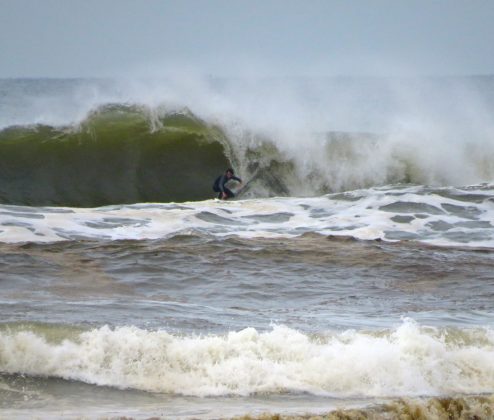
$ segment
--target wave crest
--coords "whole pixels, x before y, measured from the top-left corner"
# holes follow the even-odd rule
[[[90,207],[119,203],[198,200],[210,197],[212,178],[229,164],[224,152],[225,138],[220,130],[207,124],[186,111],[170,113],[149,110],[141,107],[126,105],[107,105],[92,112],[80,124],[63,127],[38,125],[6,128],[0,132],[0,201],[9,204],[40,205],[56,205]]]
[[[7,204],[30,205],[57,205],[83,207],[142,202],[177,202],[201,200],[213,197],[211,186],[213,179],[228,166],[234,166],[241,177],[249,183],[243,197],[307,196],[401,183],[440,186],[450,185],[463,186],[494,180],[494,149],[491,143],[446,138],[440,134],[398,130],[383,134],[356,132],[306,130],[292,133],[251,127],[236,117],[212,115],[199,117],[187,109],[175,111],[159,106],[152,107],[128,104],[107,104],[94,109],[80,123],[61,127],[45,125],[15,126],[0,130],[0,202]]]

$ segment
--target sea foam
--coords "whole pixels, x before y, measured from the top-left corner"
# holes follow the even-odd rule
[[[491,185],[479,185],[461,189],[453,188],[432,188],[417,186],[392,186],[353,191],[316,197],[253,199],[233,201],[210,200],[177,204],[173,203],[152,203],[94,208],[57,208],[10,206],[0,206],[0,241],[9,243],[20,242],[52,242],[68,240],[122,240],[165,239],[177,235],[210,235],[218,238],[227,237],[256,238],[295,237],[309,233],[336,236],[350,236],[356,239],[396,241],[411,240],[441,246],[459,246],[493,248],[494,244],[494,199]]]
[[[494,334],[491,329],[449,330],[422,327],[409,319],[395,329],[378,332],[347,331],[317,336],[310,336],[284,326],[274,326],[271,331],[263,332],[250,328],[221,335],[195,336],[176,336],[163,331],[149,331],[133,327],[101,327],[60,341],[49,341],[42,333],[26,330],[9,331],[4,329],[0,334],[0,370],[5,373],[55,377],[120,388],[130,388],[153,392],[201,396],[267,394],[291,392],[338,397],[376,397],[429,395],[491,392],[494,386],[494,369],[491,362],[494,355]]]

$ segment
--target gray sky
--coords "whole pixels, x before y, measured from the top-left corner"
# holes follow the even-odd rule
[[[82,0],[0,0],[0,77],[75,77],[157,74],[170,70],[188,68],[203,74],[232,76],[245,74],[272,75],[405,75],[412,74],[451,75],[494,73],[494,0],[340,0]]]

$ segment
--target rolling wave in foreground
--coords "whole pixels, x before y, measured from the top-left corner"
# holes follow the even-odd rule
[[[294,392],[343,398],[468,394],[490,393],[494,385],[494,368],[491,362],[494,355],[494,333],[489,329],[456,330],[452,329],[421,328],[412,321],[406,321],[394,330],[369,333],[352,331],[324,336],[310,336],[286,327],[275,327],[269,332],[259,332],[252,328],[221,335],[195,336],[176,336],[163,331],[147,331],[134,327],[100,328],[84,332],[62,332],[47,330],[38,333],[36,326],[19,331],[5,330],[0,333],[2,372],[34,376],[55,377],[94,384],[156,392],[197,396],[249,395]]]

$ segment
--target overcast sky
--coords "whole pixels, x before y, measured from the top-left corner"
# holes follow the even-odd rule
[[[340,0],[28,0],[0,0],[0,77],[68,77],[113,76],[135,74],[158,74],[173,69],[187,68],[207,75],[230,76],[246,74],[275,75],[392,75],[415,74],[438,75],[494,74],[494,0]]]

